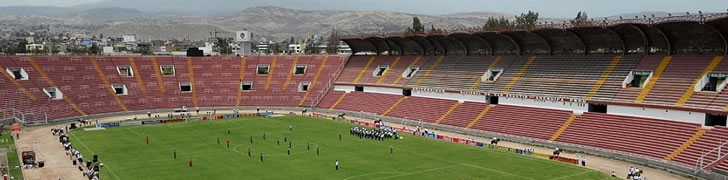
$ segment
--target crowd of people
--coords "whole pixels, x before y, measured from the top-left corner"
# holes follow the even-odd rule
[[[638,168],[632,167],[630,167],[627,172],[627,179],[630,180],[647,180],[647,178],[643,176],[644,171]]]
[[[386,127],[387,126],[382,126],[381,125],[379,129],[371,129],[363,127],[354,127],[350,129],[350,134],[362,138],[372,139],[382,141],[393,138],[396,139],[394,140],[399,139],[399,137],[398,133],[394,129]]]
[[[84,161],[83,155],[79,152],[77,148],[74,147],[69,138],[68,134],[68,127],[63,128],[52,128],[51,132],[53,136],[58,136],[60,142],[64,147],[65,153],[71,160],[73,165],[78,165],[78,169],[82,172],[83,176],[88,178],[90,180],[99,180],[99,165],[97,159],[94,159],[94,161]]]

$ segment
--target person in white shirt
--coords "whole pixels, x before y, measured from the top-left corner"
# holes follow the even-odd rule
[[[338,171],[339,169],[339,162],[340,161],[336,160],[335,165],[336,170]]]
[[[627,172],[627,179],[629,179],[633,176],[634,168],[632,167],[630,167]]]

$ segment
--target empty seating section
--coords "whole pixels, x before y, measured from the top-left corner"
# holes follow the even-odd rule
[[[327,109],[331,108],[345,92],[343,91],[337,91],[331,90],[330,92],[326,93],[326,94],[317,105],[316,107],[320,108]]]
[[[416,121],[420,121],[432,123],[442,116],[453,104],[458,101],[450,100],[438,99],[408,96],[390,112],[386,115],[389,116],[403,118]]]
[[[537,58],[514,86],[510,92],[520,94],[539,95],[549,97],[561,97],[581,99],[585,98],[615,58],[614,56],[547,56]],[[605,84],[599,90],[597,97],[612,97],[621,87],[621,83],[628,73],[628,70],[635,66],[638,59],[633,57],[625,57],[620,59],[620,63],[615,66],[617,73],[608,75]]]
[[[336,81],[337,84],[353,84],[366,85],[389,86],[399,87],[403,86],[412,80],[417,80],[417,77],[403,77],[403,73],[407,72],[411,66],[419,68],[419,72],[426,70],[423,66],[432,57],[410,56],[352,56],[348,63],[344,68],[341,74]],[[379,67],[388,67],[380,76],[375,75]],[[422,74],[416,72],[412,74],[414,75]]]
[[[357,112],[361,111],[371,113],[382,114],[400,99],[400,95],[381,94],[377,93],[354,92],[350,92],[336,107],[335,109],[347,110]]]
[[[659,79],[646,97],[643,103],[652,104],[658,104],[674,106],[685,92],[701,74],[711,61],[714,58],[711,56],[674,56],[663,72]]]
[[[454,90],[468,90],[472,84],[486,72],[489,65],[494,61],[495,57],[473,56],[446,56],[442,61],[437,68],[433,70],[429,77],[420,84],[421,87]],[[425,71],[421,71],[418,75],[423,75]]]
[[[495,105],[481,120],[472,127],[472,129],[476,129],[507,134],[541,139],[546,140],[550,138],[553,134],[569,117],[572,113],[569,111],[555,110],[534,108],[505,105]]]
[[[292,57],[276,57],[278,62],[271,71],[273,73],[269,81],[267,75],[257,75],[257,64],[273,65],[273,56],[265,56],[247,57],[246,67],[242,66],[240,57],[209,57],[195,58],[158,56],[140,57],[94,57],[99,70],[89,57],[0,57],[0,64],[4,68],[23,68],[28,74],[30,80],[17,80],[18,84],[28,90],[37,100],[32,100],[9,79],[3,76],[0,82],[0,96],[5,97],[0,105],[0,109],[13,108],[26,113],[26,120],[37,121],[45,120],[47,114],[48,120],[92,114],[123,112],[122,105],[129,110],[172,108],[183,106],[193,107],[196,100],[199,106],[207,107],[214,106],[235,106],[238,98],[237,94],[241,86],[241,77],[254,84],[253,89],[242,93],[241,106],[265,105],[286,106],[297,106],[306,92],[299,90],[299,83],[304,82],[309,84],[310,95],[303,102],[307,105],[314,101],[321,93],[346,60],[347,56],[301,56],[295,64]],[[59,89],[67,100],[51,100],[42,90],[53,86],[34,68],[33,61]],[[305,65],[306,69],[302,74],[292,75],[288,78],[292,68],[296,64]],[[110,89],[115,85],[123,85],[118,87],[126,87],[126,92]],[[129,66],[131,73],[118,69]],[[183,90],[187,84],[191,84],[190,91]],[[79,107],[80,112],[72,108],[71,103]],[[240,68],[245,68],[245,74],[240,75]],[[287,80],[289,84],[284,91],[283,85]],[[266,92],[265,87],[269,82],[270,86]]]
[[[337,77],[336,83],[353,84],[355,80],[366,66],[370,60],[376,59],[378,57],[368,56],[352,56],[351,58],[346,65],[338,78]]]
[[[570,126],[556,141],[608,149],[648,156],[661,159],[669,154],[699,130],[700,125],[688,123],[635,117],[621,116],[587,112],[577,118]]]
[[[493,67],[496,69],[503,69],[499,77],[496,81],[487,81],[483,82],[478,86],[477,91],[492,93],[500,93],[510,82],[516,75],[519,71],[521,67],[525,64],[530,57],[528,56],[505,56]],[[468,89],[471,87],[472,83],[471,84],[463,85],[463,89]]]
[[[628,88],[624,88],[620,89],[618,93],[612,98],[612,102],[613,101],[628,103],[634,103],[636,98],[638,97],[642,89],[640,88],[630,87]],[[663,58],[663,56],[647,56],[642,58],[640,62],[632,71],[644,71],[651,72],[655,70],[658,66]]]
[[[193,62],[196,94],[198,101],[198,105],[203,107],[222,106],[235,106],[240,85],[240,81],[239,77],[241,65],[241,58],[237,57],[224,57],[217,59],[204,59]]]
[[[415,56],[400,56],[402,57],[396,57],[390,62],[388,71],[384,77],[380,77],[376,78],[375,85],[392,86],[402,86],[406,81],[411,78],[406,78],[402,77],[403,75],[411,65],[414,66],[421,66],[422,62],[427,59],[425,57]],[[398,80],[397,79],[401,80],[395,84],[394,82]],[[399,62],[395,59],[399,58]],[[396,65],[393,61],[397,61]],[[391,65],[394,64],[394,66]]]
[[[724,90],[718,93],[712,92],[697,92],[693,94],[691,98],[687,101],[686,106],[692,106],[701,107],[707,109],[722,111],[726,111],[726,106],[728,102],[728,89],[724,89]],[[714,72],[728,73],[728,57],[724,57],[721,63],[713,69],[713,73]]]
[[[465,127],[485,109],[488,105],[484,103],[469,102],[465,102],[459,106],[447,117],[441,123],[441,124],[454,126],[459,127]]]
[[[696,162],[703,154],[716,148],[721,144],[727,142],[725,137],[728,137],[728,128],[722,127],[717,127],[707,131],[701,138],[696,141],[688,148],[673,159],[673,162],[677,162],[690,167],[695,166]],[[706,160],[713,160],[717,159],[717,153],[711,153],[706,155]],[[728,170],[728,168],[725,169]]]

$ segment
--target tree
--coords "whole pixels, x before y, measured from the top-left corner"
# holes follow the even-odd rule
[[[538,18],[539,14],[537,12],[529,11],[526,14],[522,13],[518,16],[516,16],[516,22],[515,22],[517,26],[522,28],[526,28],[531,29],[529,28],[534,28],[538,20]]]
[[[219,37],[217,38],[217,42],[214,46],[214,50],[218,52],[222,55],[227,55],[232,54],[232,48],[229,43],[229,41],[227,38]]]
[[[483,27],[483,29],[487,30],[490,29],[498,29],[508,27],[512,25],[512,24],[509,20],[502,16],[498,18],[490,17],[488,19]]]
[[[570,20],[571,24],[576,25],[586,25],[590,23],[588,20],[588,16],[586,12],[579,11],[577,15],[574,20]]]
[[[441,29],[436,28],[434,25],[431,25],[430,33],[441,33],[444,31]]]
[[[141,44],[132,52],[134,53],[138,53],[144,55],[151,55],[151,44]]]
[[[412,28],[408,28],[407,31],[410,32],[424,32],[424,24],[423,26],[419,18],[415,16],[413,19],[413,23]]]
[[[16,53],[27,53],[26,45],[29,43],[24,39],[23,40],[19,42],[15,50],[16,50]]]
[[[270,53],[274,54],[272,55],[278,54],[278,53],[280,50],[280,46],[279,44],[274,42],[275,43],[269,44],[269,47]]]
[[[332,29],[331,35],[330,36],[328,40],[326,52],[330,54],[336,54],[338,51],[338,47],[340,39],[338,33],[335,29]]]
[[[100,49],[99,48],[96,43],[92,43],[92,45],[88,50],[89,55],[95,55],[99,54]]]
[[[295,39],[292,35],[289,41],[289,44],[296,44],[296,43]]]

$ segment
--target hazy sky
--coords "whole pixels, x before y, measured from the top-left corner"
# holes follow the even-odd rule
[[[188,0],[113,0],[117,4],[129,2],[147,2],[145,3],[135,3],[126,7],[133,7],[139,4],[137,9],[148,10],[152,4],[165,4],[165,7],[158,7],[163,9],[174,8],[189,10],[200,7],[206,7],[201,11],[207,11],[217,8],[226,9],[237,8],[241,10],[253,6],[270,5],[298,9],[353,10],[373,10],[396,11],[433,15],[463,12],[485,11],[515,14],[530,10],[540,11],[542,17],[574,17],[577,11],[587,11],[591,17],[616,15],[616,14],[651,11],[683,12],[687,11],[696,12],[700,10],[707,12],[725,12],[728,7],[728,0],[499,0],[495,1],[491,0],[196,0],[192,1]],[[0,6],[30,5],[39,6],[72,6],[103,1],[104,0],[0,0]]]

